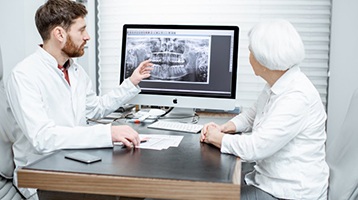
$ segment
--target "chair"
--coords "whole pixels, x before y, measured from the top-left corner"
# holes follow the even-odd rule
[[[352,96],[350,104],[344,121],[340,133],[334,138],[330,138],[331,142],[327,145],[326,154],[327,162],[330,168],[330,173],[328,194],[330,200],[357,200],[358,198],[358,127],[358,88]]]
[[[13,172],[15,168],[13,158],[13,154],[12,145],[15,140],[15,132],[18,127],[15,121],[8,103],[7,100],[3,80],[3,65],[2,61],[1,48],[0,49],[0,199],[5,199],[12,200],[23,199],[19,192],[18,192],[16,187],[14,186],[12,181],[13,177]]]

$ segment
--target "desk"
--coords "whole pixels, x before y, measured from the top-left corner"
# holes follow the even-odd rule
[[[37,188],[41,190],[77,193],[100,194],[105,195],[173,199],[240,199],[240,186],[241,164],[240,159],[234,156],[220,153],[219,149],[207,144],[199,142],[200,134],[183,133],[172,131],[166,131],[151,129],[147,129],[145,125],[131,124],[139,133],[148,134],[160,134],[185,135],[179,147],[159,151],[143,149],[130,149],[117,146],[113,148],[91,149],[82,150],[102,158],[101,162],[90,164],[84,164],[63,158],[65,154],[71,152],[80,150],[62,150],[41,159],[23,168],[18,171],[18,182],[20,187],[26,187]],[[221,123],[227,119],[219,118],[202,117],[199,122],[217,121]]]

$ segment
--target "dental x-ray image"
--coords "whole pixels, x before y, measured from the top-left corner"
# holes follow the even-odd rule
[[[139,65],[139,63],[149,58],[155,66],[151,73],[151,77],[147,80],[154,81],[164,81],[177,82],[175,81],[186,82],[204,84],[208,83],[210,61],[210,37],[204,37],[196,38],[180,37],[128,37],[127,39],[126,65],[125,76],[128,77],[132,74],[133,70]]]

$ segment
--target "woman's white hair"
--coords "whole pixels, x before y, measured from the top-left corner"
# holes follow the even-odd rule
[[[248,33],[249,41],[249,48],[251,52],[259,63],[264,66],[271,70],[286,70],[292,67],[301,63],[304,58],[305,54],[304,46],[301,37],[291,23],[286,20],[278,19],[280,20],[275,20],[267,21],[259,23],[252,28]]]

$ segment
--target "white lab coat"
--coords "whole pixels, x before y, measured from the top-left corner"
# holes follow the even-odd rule
[[[108,94],[101,97],[97,96],[92,89],[91,81],[83,68],[71,58],[68,72],[71,85],[67,83],[62,72],[58,68],[58,64],[54,57],[44,50],[43,48],[39,47],[36,52],[28,57],[17,65],[10,74],[7,84],[7,95],[16,120],[23,131],[23,137],[14,143],[14,150],[15,162],[17,167],[26,165],[33,161],[43,154],[51,152],[55,150],[69,148],[86,148],[109,147],[113,146],[111,138],[111,125],[97,125],[89,126],[86,122],[86,118],[101,118],[109,114],[140,92],[139,87],[134,86],[128,79],[124,81],[122,85],[117,87]]]

